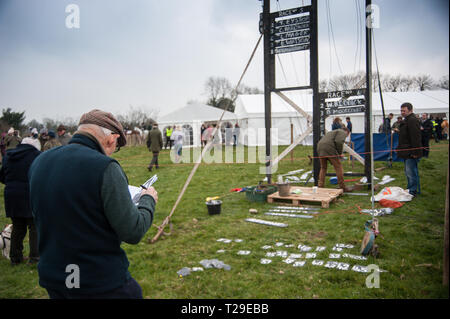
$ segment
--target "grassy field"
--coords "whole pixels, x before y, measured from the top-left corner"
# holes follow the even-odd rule
[[[259,173],[260,164],[201,164],[173,217],[173,230],[171,236],[164,236],[155,244],[147,243],[156,233],[156,227],[152,227],[139,245],[122,245],[128,255],[131,275],[142,285],[144,298],[285,298],[289,299],[306,298],[448,298],[448,287],[442,286],[445,189],[448,164],[448,142],[433,144],[429,159],[423,159],[419,165],[422,190],[422,195],[398,209],[391,215],[378,218],[381,235],[377,239],[380,251],[380,258],[361,261],[341,258],[337,261],[363,265],[375,264],[387,271],[380,274],[380,288],[369,289],[365,286],[367,274],[313,266],[309,258],[303,268],[282,262],[282,257],[274,257],[272,263],[266,265],[259,263],[267,251],[260,248],[266,244],[274,247],[268,251],[284,250],[290,253],[299,253],[297,245],[326,246],[326,250],[318,253],[317,259],[327,261],[332,247],[338,243],[351,244],[356,247],[344,251],[358,256],[364,229],[364,224],[370,217],[359,213],[357,206],[371,208],[370,197],[344,195],[328,209],[321,209],[322,214],[312,219],[271,217],[263,214],[271,204],[249,202],[244,193],[230,193],[230,189],[257,184],[264,176]],[[159,179],[155,186],[160,194],[154,224],[159,225],[170,212],[194,164],[172,164],[168,151],[163,151],[160,157],[161,168],[157,172]],[[4,258],[0,258],[0,298],[48,298],[46,291],[38,285],[37,268],[25,264],[14,267]],[[113,155],[122,165],[132,185],[139,185],[151,176],[146,167],[150,159],[150,154],[145,147],[128,147]],[[279,164],[278,174],[302,168],[312,170],[307,155],[312,155],[312,147],[300,146],[294,150],[295,161],[291,163],[289,156]],[[201,267],[200,260],[216,258],[231,266],[231,270],[209,269],[180,278],[176,272],[184,267]],[[387,174],[397,179],[388,185],[406,188],[403,163],[399,162],[375,175],[380,178]],[[223,203],[221,215],[208,215],[204,199],[209,196],[222,196]],[[272,227],[245,222],[250,217],[288,223],[288,228]],[[0,186],[0,227],[11,222],[5,216],[3,201],[3,185]],[[239,239],[244,241],[228,243],[218,242],[218,238]],[[243,256],[236,254],[240,250],[251,250],[251,255]],[[363,167],[356,162],[353,172],[363,172]],[[295,245],[290,248],[275,246],[276,242]],[[249,215],[249,208],[258,208],[259,215]],[[375,168],[386,166],[386,162],[376,162]],[[353,170],[346,160],[344,167],[345,171]],[[216,253],[223,248],[226,253]],[[28,254],[27,242],[24,248]]]

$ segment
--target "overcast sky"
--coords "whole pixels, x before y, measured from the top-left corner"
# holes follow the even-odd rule
[[[10,107],[15,111],[25,111],[26,122],[35,119],[39,121],[46,117],[59,120],[69,117],[78,120],[82,113],[97,108],[117,114],[124,114],[132,106],[148,111],[157,110],[160,116],[186,105],[189,100],[207,101],[203,85],[209,76],[227,77],[233,84],[237,82],[259,37],[258,25],[262,2],[255,0],[195,0],[191,1],[171,0],[0,0],[0,109]],[[380,10],[380,28],[375,30],[375,40],[380,72],[393,74],[414,75],[422,73],[431,74],[436,80],[449,72],[449,25],[447,0],[373,0]],[[362,26],[360,42],[358,36],[357,2],[363,9],[365,0],[329,0],[336,51],[329,36],[326,0],[319,0],[319,66],[321,79],[365,68],[365,40]],[[308,56],[304,53],[282,54],[277,59],[277,82],[279,86],[305,84],[308,73]],[[263,60],[262,43],[244,79],[246,85],[263,89]],[[77,4],[80,10],[80,28],[67,29],[65,8],[70,4]],[[272,1],[272,11],[299,6],[310,1]]]

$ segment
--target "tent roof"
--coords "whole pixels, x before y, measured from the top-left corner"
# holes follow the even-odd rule
[[[433,113],[447,113],[449,109],[449,90],[440,90],[438,91],[424,91],[402,92],[389,92],[383,93],[383,100],[385,107],[385,111],[399,113],[401,104],[408,102],[413,105],[415,113],[420,113],[424,112]],[[372,94],[373,95],[372,99],[374,104],[373,109],[381,112],[381,100],[378,92]]]
[[[222,114],[223,110],[218,108],[203,104],[197,103],[193,103],[185,106],[159,118],[157,123],[180,123],[198,121],[218,121]],[[222,120],[236,120],[236,115],[233,113],[226,110]]]
[[[405,102],[409,102],[413,105],[415,113],[421,113],[425,112],[432,113],[448,113],[449,107],[449,90],[438,90],[440,91],[388,92],[383,93],[383,100],[385,109],[385,113],[400,113],[400,105]],[[256,95],[239,95],[236,104],[235,114],[240,118],[259,117],[264,116],[264,94]],[[298,112],[283,100],[277,94],[272,94],[272,117],[295,116],[299,116]],[[283,93],[287,96],[307,113],[312,114],[312,93]],[[378,92],[373,92],[372,97],[372,111],[374,115],[378,115],[382,114],[381,100]]]

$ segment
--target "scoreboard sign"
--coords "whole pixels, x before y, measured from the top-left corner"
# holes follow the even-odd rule
[[[311,21],[310,16],[311,6],[300,7],[271,13],[270,16],[271,21],[270,26],[270,55],[309,50],[311,41],[310,37]]]
[[[326,117],[334,115],[341,115],[355,113],[361,113],[365,112],[366,106],[366,89],[356,89],[352,90],[348,90],[338,91],[331,92],[319,93],[320,107],[320,134],[321,136],[325,135],[325,121]]]

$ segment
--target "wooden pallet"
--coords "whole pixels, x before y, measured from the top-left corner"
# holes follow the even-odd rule
[[[275,203],[275,202],[287,204],[293,206],[300,206],[306,202],[320,203],[323,208],[328,208],[331,202],[335,202],[340,195],[343,194],[343,190],[341,189],[317,188],[317,193],[313,193],[313,187],[303,187],[291,186],[291,193],[289,196],[285,197],[280,196],[278,192],[268,195],[267,200],[268,203]],[[292,192],[297,189],[299,189],[303,192],[300,194],[292,194]]]

